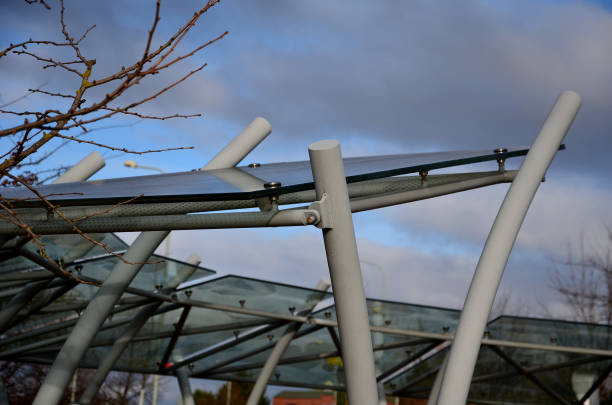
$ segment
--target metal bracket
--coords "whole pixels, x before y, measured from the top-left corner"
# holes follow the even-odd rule
[[[327,193],[323,193],[321,199],[310,204],[308,208],[317,211],[319,214],[319,221],[314,225],[321,229],[333,229],[333,219],[331,214],[330,205],[330,198]]]

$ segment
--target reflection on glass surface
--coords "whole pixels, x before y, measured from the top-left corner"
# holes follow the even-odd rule
[[[248,199],[305,190],[314,188],[310,161],[266,164],[254,168],[245,166],[235,168],[206,171],[196,171],[93,181],[40,186],[37,190],[49,200],[58,203],[66,204],[78,202],[82,204],[101,204],[121,202],[138,196],[137,202],[187,201],[210,200]],[[345,174],[349,183],[480,162],[525,155],[529,149],[523,147],[509,148],[507,152],[499,154],[490,149],[477,151],[461,151],[344,158]],[[3,190],[3,198],[12,199],[15,205],[39,204],[33,194],[26,188],[7,189]],[[273,190],[265,189],[262,184],[273,181],[281,183],[281,187]]]
[[[87,236],[105,246],[108,250],[101,246],[91,242],[77,234],[57,235],[45,235],[40,237],[40,241],[44,246],[46,254],[53,260],[64,263],[69,263],[78,259],[84,259],[108,254],[108,251],[112,252],[120,252],[127,249],[128,245],[119,238],[114,233],[92,233]],[[0,273],[18,271],[39,268],[39,266],[21,256],[1,262],[0,267]],[[30,241],[24,245],[24,248],[32,252],[37,253],[41,246],[34,241]]]

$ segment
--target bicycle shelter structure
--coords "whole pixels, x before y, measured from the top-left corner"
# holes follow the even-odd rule
[[[487,322],[508,257],[533,196],[580,107],[580,97],[574,92],[562,93],[531,147],[342,159],[338,141],[320,141],[309,146],[310,161],[236,166],[272,131],[268,122],[258,117],[200,171],[85,182],[103,163],[92,154],[55,183],[37,188],[39,195],[26,188],[7,189],[1,197],[13,205],[28,228],[8,222],[0,223],[2,245],[0,268],[0,360],[52,364],[34,404],[58,404],[77,367],[96,368],[95,377],[78,403],[89,404],[111,369],[177,376],[185,405],[193,404],[188,377],[255,382],[248,405],[257,404],[267,384],[345,390],[351,405],[386,403],[386,395],[428,397],[429,404],[500,403],[585,403],[612,370],[612,327],[528,318],[503,317]],[[491,230],[475,272],[463,311],[365,298],[351,214],[506,182],[512,183]],[[312,289],[228,275],[220,276],[200,266],[197,256],[182,262],[152,254],[171,230],[264,227],[315,226],[322,230],[334,296],[324,281]],[[493,171],[433,175],[432,170],[490,161],[498,165]],[[112,232],[142,231],[130,247],[117,238]],[[526,156],[518,172],[505,170],[505,159]],[[29,232],[41,235],[45,250],[28,238]],[[62,206],[60,213],[50,205]]]

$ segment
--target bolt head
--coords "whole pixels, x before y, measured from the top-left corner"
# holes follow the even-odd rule
[[[508,150],[507,148],[499,147],[501,148],[494,149],[493,152],[497,154],[505,153],[509,151]]]
[[[281,182],[271,181],[266,183],[264,185],[265,190],[266,189],[273,189],[281,187]]]

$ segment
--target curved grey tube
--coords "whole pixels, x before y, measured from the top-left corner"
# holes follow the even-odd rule
[[[500,282],[511,251],[527,211],[542,179],[572,123],[581,105],[581,98],[576,92],[566,91],[560,95],[520,168],[504,200],[492,227],[474,274],[461,316],[456,335],[453,341],[438,400],[438,405],[466,404],[470,384],[487,320]]]

